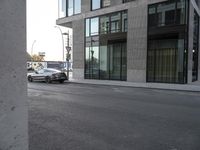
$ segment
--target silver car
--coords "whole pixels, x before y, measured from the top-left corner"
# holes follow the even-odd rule
[[[62,83],[66,80],[68,79],[65,73],[60,71],[56,69],[50,68],[45,68],[47,69],[43,69],[33,72],[35,73],[30,73],[27,75],[28,79],[29,82],[38,81],[45,81],[47,83],[51,83],[53,81],[60,81],[58,82]]]

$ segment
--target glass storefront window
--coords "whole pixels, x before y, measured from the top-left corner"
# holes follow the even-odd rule
[[[107,80],[105,79],[109,79],[109,54],[107,45],[105,46],[100,46],[100,79]]]
[[[91,48],[87,47],[85,49],[85,78],[88,79],[90,78],[90,49]]]
[[[93,18],[89,18],[85,20],[85,74],[85,78],[88,79],[92,79],[113,80],[121,80],[125,81],[127,77],[127,58],[125,32],[126,32],[127,32],[128,24],[128,20],[127,11],[120,11],[122,12],[115,13]],[[124,36],[118,41],[112,41],[111,39],[107,39],[108,36],[105,34],[111,34],[114,33],[118,36]],[[124,33],[117,33],[119,32],[124,32]]]
[[[110,79],[113,80],[120,80],[121,76],[121,57],[122,59],[121,54],[121,44],[119,43],[115,43],[117,44],[113,44],[109,45],[110,55]]]
[[[96,46],[86,47],[85,54],[85,78],[88,79],[94,79],[113,80],[120,80],[125,81],[127,76],[127,60],[126,47],[126,43],[124,42],[118,42],[120,43],[107,44],[109,45]]]
[[[150,82],[175,83],[187,83],[187,46],[188,48],[187,41],[187,26],[187,11],[188,4],[186,0],[169,0],[171,1],[166,1],[150,5],[148,11],[148,43],[147,66],[147,81]],[[164,30],[162,29],[164,26]]]
[[[94,46],[90,48],[90,50],[91,56],[90,54],[91,58],[90,56],[91,63],[89,64],[91,64],[90,68],[91,70],[91,74],[93,79],[99,79],[99,47],[98,46]]]
[[[99,47],[97,46],[94,46],[90,47],[86,47],[85,58],[86,56],[85,61],[85,78],[89,79],[90,78],[95,79],[99,79]]]
[[[174,83],[178,83],[183,82],[183,55],[184,39],[166,39],[161,40],[152,40],[149,42],[148,59],[148,81],[153,82],[161,82]]]

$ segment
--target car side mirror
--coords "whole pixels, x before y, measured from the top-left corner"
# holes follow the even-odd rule
[[[36,74],[38,74],[38,71],[35,71]]]

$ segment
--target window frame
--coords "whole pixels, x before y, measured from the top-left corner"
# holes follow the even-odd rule
[[[185,10],[184,19],[184,23],[177,23],[177,19],[178,5],[178,1],[180,0],[174,0],[175,4],[175,7],[174,12],[175,10],[174,17],[174,22],[171,24],[166,24],[166,20],[165,19],[165,23],[164,25],[160,25],[158,21],[159,21],[159,17],[158,8],[159,5],[168,4],[169,4],[173,1],[166,1],[157,3],[149,4],[148,7],[147,15],[148,17],[149,18],[149,9],[154,7],[155,9],[155,17],[156,17],[155,19],[156,25],[150,27],[150,28],[161,27],[167,26],[180,25],[186,25],[187,23],[187,18],[188,20],[187,15],[188,15],[187,12],[187,0],[185,0],[185,4],[184,6]],[[149,19],[148,20],[148,25],[149,23]]]
[[[188,40],[189,29],[189,25],[188,27],[189,21],[189,8],[190,6],[188,0],[185,0],[184,8],[185,10],[184,23],[180,23],[179,25],[176,21],[173,25],[170,25],[164,26],[165,29],[171,26],[185,26],[184,41],[184,46],[183,63],[183,78],[182,82],[177,83],[179,84],[186,84],[188,81],[188,49],[188,44],[189,38]],[[151,26],[149,26],[149,8],[152,8],[154,6],[157,12],[157,5],[160,4],[168,2],[169,1],[164,1],[162,2],[149,4],[148,6],[147,17],[148,15],[147,28],[147,34],[148,32],[147,41],[147,55],[148,56],[149,44],[150,37],[149,34],[150,30],[155,30],[163,28],[157,25]],[[146,82],[153,82],[148,80],[148,69],[146,71],[147,76],[146,77]],[[176,12],[178,7],[178,5],[177,5],[179,0],[174,0],[176,3]],[[146,66],[148,68],[148,60],[149,58],[147,57]],[[177,84],[176,83],[172,83],[175,84]],[[159,83],[161,82],[156,82]],[[169,82],[164,82],[167,83]],[[156,12],[155,14],[157,14]],[[177,15],[176,16],[177,18]],[[157,19],[157,16],[156,17]]]
[[[110,4],[108,6],[104,6],[103,4],[104,0],[100,0],[100,7],[95,9],[93,9],[93,1],[94,1],[96,0],[91,0],[90,2],[91,6],[90,10],[93,11],[97,10],[108,7],[111,5],[111,0],[110,0]]]
[[[99,16],[95,16],[90,18],[85,18],[84,24],[86,25],[84,26],[85,32],[84,37],[89,38],[87,37],[97,36],[105,34],[111,34],[125,32],[125,33],[128,32],[128,10],[121,10],[123,11],[119,11],[112,13],[104,14]],[[118,12],[120,16],[119,23],[119,28],[117,32],[111,32],[111,17],[112,15],[117,14]],[[101,30],[101,17],[105,17],[106,15],[109,19],[109,27],[107,33],[102,33]],[[99,28],[98,26],[99,30],[98,28],[98,34],[94,35],[91,35],[91,19],[93,19],[94,18],[98,18]],[[127,14],[127,18],[124,20],[127,20],[127,27],[126,29],[124,25],[124,28],[122,28],[123,26],[123,17],[122,17],[123,15],[121,14],[125,13]],[[88,24],[89,30],[89,36],[86,36],[87,30],[86,31],[87,24],[87,20],[89,20],[89,26]]]
[[[76,0],[72,0],[73,2],[73,9],[72,13],[73,11],[72,15],[69,15],[69,10],[68,12],[69,8],[69,0],[66,0],[66,16],[68,17],[76,15],[81,14],[81,10],[82,6],[81,8],[82,0],[80,0],[80,12],[76,13],[75,12],[76,8],[75,10],[76,6]]]

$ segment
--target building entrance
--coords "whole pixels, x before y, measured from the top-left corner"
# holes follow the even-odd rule
[[[124,42],[122,43],[113,43],[108,45],[109,55],[110,53],[109,58],[109,66],[110,80],[126,80],[127,64],[126,47],[126,43]]]

